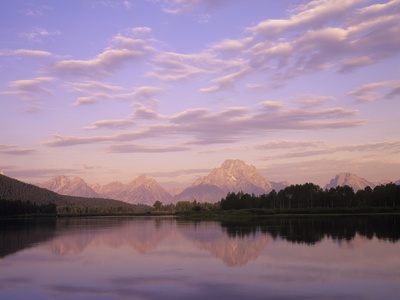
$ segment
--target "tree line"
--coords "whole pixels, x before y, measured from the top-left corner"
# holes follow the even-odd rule
[[[30,201],[20,201],[4,200],[0,200],[0,216],[10,216],[30,214],[42,214],[46,215],[51,214],[55,214],[57,207],[55,203],[39,204],[33,203]]]
[[[173,213],[177,212],[196,211],[212,211],[219,210],[220,208],[220,202],[215,203],[201,202],[197,202],[197,200],[193,200],[195,201],[178,201],[175,205],[174,203],[166,204],[165,205],[161,202],[160,201],[156,201],[153,205],[153,207],[156,212],[160,212],[160,211],[164,212]]]
[[[321,208],[327,209],[338,208],[355,208],[378,207],[394,208],[400,206],[400,186],[392,183],[377,186],[374,188],[366,187],[365,189],[354,192],[353,188],[349,186],[340,186],[323,190],[320,186],[311,183],[300,184],[292,185],[278,192],[273,190],[267,194],[263,194],[258,196],[242,192],[235,193],[230,191],[226,197],[221,199],[220,204],[221,210],[231,210],[255,208],[261,208],[275,210],[287,210],[306,209],[311,210]]]

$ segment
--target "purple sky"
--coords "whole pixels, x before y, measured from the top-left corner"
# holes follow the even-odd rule
[[[83,1],[5,0],[0,5],[0,172],[27,182],[42,182],[59,175],[80,176],[89,183],[105,183],[118,180],[125,183],[142,174],[152,177],[166,186],[185,186],[222,164],[225,159],[240,159],[255,166],[268,180],[295,183],[313,182],[323,186],[339,172],[351,172],[372,181],[400,180],[400,0],[384,1],[353,0],[275,1],[253,0],[89,0]]]

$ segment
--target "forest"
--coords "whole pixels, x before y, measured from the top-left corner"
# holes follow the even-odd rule
[[[362,208],[395,208],[400,206],[400,186],[392,183],[377,186],[373,189],[369,187],[355,192],[350,186],[340,186],[324,190],[320,187],[312,183],[307,183],[288,186],[284,189],[277,192],[273,189],[270,193],[257,196],[243,192],[233,193],[228,193],[227,196],[220,201],[220,206],[221,210],[233,210],[253,208],[261,208],[274,210],[278,211],[283,210],[303,210],[334,209],[343,208],[347,209]]]

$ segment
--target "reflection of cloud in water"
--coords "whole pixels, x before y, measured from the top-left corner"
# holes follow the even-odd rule
[[[44,247],[48,249],[52,252],[59,255],[78,254],[85,250],[88,247],[98,247],[102,245],[105,245],[112,248],[117,248],[128,245],[140,253],[144,254],[149,251],[155,249],[162,240],[168,236],[171,231],[169,222],[163,222],[162,226],[159,227],[155,219],[154,222],[140,222],[132,221],[118,227],[108,228],[103,228],[73,232],[62,235],[54,239],[50,242],[44,244]]]
[[[237,237],[233,238],[229,238],[226,236],[221,236],[221,238],[215,241],[202,241],[196,240],[195,244],[198,248],[203,249],[208,251],[215,257],[223,260],[226,265],[231,266],[239,266],[247,264],[249,261],[257,259],[261,251],[270,243],[271,237],[260,234],[255,234],[257,235],[246,236],[242,238]]]

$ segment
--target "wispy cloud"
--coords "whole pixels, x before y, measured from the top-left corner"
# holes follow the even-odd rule
[[[36,153],[36,150],[27,148],[21,148],[16,145],[0,145],[0,154],[15,155],[30,155]]]
[[[235,0],[176,0],[153,0],[154,3],[160,4],[165,12],[171,14],[180,14],[190,12],[196,9],[201,10],[209,11],[215,8],[233,1]]]
[[[190,150],[190,148],[185,146],[168,146],[152,145],[148,145],[126,144],[121,144],[123,145],[119,145],[109,146],[106,150],[107,153],[155,153],[176,152],[185,151]]]
[[[41,50],[23,49],[18,49],[14,51],[13,50],[13,54],[23,57],[37,58],[48,57],[52,56],[54,55],[50,52]]]
[[[364,124],[363,120],[357,118],[357,111],[338,107],[323,109],[308,109],[288,108],[277,106],[272,107],[267,103],[261,103],[252,109],[241,107],[231,107],[218,112],[212,112],[205,108],[189,109],[176,114],[157,118],[157,123],[148,125],[139,130],[120,133],[114,135],[82,137],[71,136],[53,135],[54,140],[46,142],[47,146],[58,147],[111,142],[123,142],[154,138],[163,139],[178,137],[185,137],[188,145],[193,144],[205,144],[232,143],[247,137],[256,136],[276,130],[321,130],[354,127]]]
[[[48,31],[47,29],[40,27],[36,27],[31,30],[32,31],[27,32],[23,32],[19,34],[19,36],[32,42],[42,42],[43,39],[49,37],[54,36],[61,35],[61,32],[57,30],[52,31]]]
[[[381,99],[390,99],[397,95],[400,95],[400,81],[382,81],[380,82],[376,82],[365,84],[355,90],[353,90],[347,94],[353,97],[358,101],[363,102],[369,102]]]
[[[90,93],[94,90],[96,91],[98,90],[110,92],[108,91],[117,91],[122,89],[122,87],[112,85],[98,81],[94,81],[90,80],[91,81],[77,82],[70,82],[65,84],[65,85],[70,91],[75,92]]]
[[[277,148],[289,150],[289,151],[279,154],[269,156],[268,159],[272,160],[276,159],[299,158],[314,158],[318,156],[330,155],[341,152],[374,153],[372,152],[383,154],[395,154],[400,153],[400,141],[393,140],[395,141],[390,141],[374,142],[362,144],[351,144],[344,146],[330,146],[325,143],[321,143],[317,141],[311,142],[303,142],[299,141],[297,147],[291,147],[297,143],[293,143],[285,141],[279,141],[264,145],[256,146],[262,149],[274,149],[275,143],[277,143]],[[306,148],[311,148],[315,148],[311,150],[303,150]],[[295,148],[297,151],[290,151]]]
[[[320,0],[315,0],[305,4],[301,4],[293,9],[294,14],[293,14],[287,19],[272,19],[260,22],[256,26],[247,28],[251,31],[258,35],[261,35],[267,37],[271,37],[280,36],[293,31],[302,31],[314,27],[319,27],[339,18],[343,19],[344,13],[358,4],[366,1],[363,0],[338,0],[334,1]]]
[[[122,87],[115,86],[104,84],[103,83],[90,81],[91,82],[67,84],[67,87],[73,92],[84,94],[84,96],[78,97],[76,101],[73,105],[80,105],[93,104],[99,101],[104,99],[109,100],[129,100],[133,101],[150,106],[158,106],[158,101],[155,97],[163,92],[164,89],[160,87],[150,86],[144,86],[136,87],[128,91],[124,92]]]
[[[152,40],[147,38],[139,38],[136,35],[150,32],[147,30],[143,31],[143,26],[139,30],[136,27],[129,31],[130,36],[119,34],[114,37],[109,47],[92,59],[84,60],[75,59],[58,61],[50,67],[50,71],[62,76],[76,76],[96,78],[112,75],[116,70],[122,67],[129,62],[136,62],[140,60],[151,53],[155,50],[153,46],[151,46]]]
[[[91,126],[84,127],[84,129],[92,130],[97,129],[105,129],[103,128],[110,129],[122,129],[127,128],[133,125],[134,121],[130,119],[119,119],[115,120],[102,120],[94,122]]]
[[[8,86],[14,89],[11,91],[4,91],[0,94],[12,95],[16,95],[23,100],[30,100],[35,99],[39,97],[43,94],[49,94],[52,92],[46,87],[49,83],[55,80],[54,78],[50,77],[36,77],[32,79],[18,80],[9,82]]]
[[[264,89],[279,88],[288,80],[310,73],[331,70],[340,73],[347,73],[359,68],[378,63],[387,58],[397,55],[400,50],[400,39],[397,34],[400,30],[400,23],[397,12],[400,7],[400,1],[395,0],[380,4],[367,5],[365,0],[341,0],[335,1],[315,0],[305,4],[296,5],[287,18],[265,20],[245,29],[244,34],[248,35],[239,39],[224,39],[197,53],[159,52],[153,61],[154,70],[147,72],[149,76],[164,81],[177,81],[190,79],[200,75],[203,81],[210,80],[211,84],[199,90],[210,93],[232,88],[244,79],[256,74],[263,74],[266,84],[247,83],[247,87]],[[181,13],[200,5],[208,5],[208,1],[172,1],[167,3],[172,7],[168,12]]]

